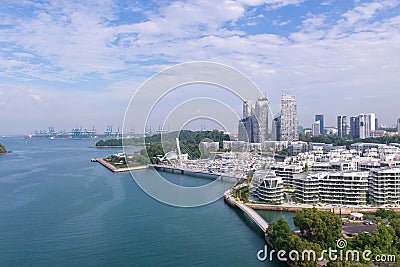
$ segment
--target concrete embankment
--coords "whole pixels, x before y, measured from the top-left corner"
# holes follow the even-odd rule
[[[99,163],[111,171],[115,173],[126,172],[134,170],[138,170],[147,169],[148,167],[148,165],[136,166],[135,167],[119,168],[116,167],[110,163],[101,158],[96,158],[93,160]]]
[[[309,209],[314,207],[318,210],[323,211],[327,211],[332,212],[339,215],[348,215],[351,213],[360,212],[358,213],[371,214],[375,213],[380,209],[375,207],[342,207],[312,206],[298,205],[294,204],[286,205],[276,205],[262,204],[250,203],[246,203],[246,205],[256,210],[262,210],[283,211],[287,211],[292,212],[299,211],[303,209]],[[400,212],[400,208],[386,208],[387,209],[391,209],[396,212]]]

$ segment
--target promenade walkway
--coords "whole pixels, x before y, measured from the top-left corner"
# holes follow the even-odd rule
[[[230,190],[225,192],[224,197],[226,201],[230,204],[235,206],[242,210],[245,213],[258,225],[263,232],[266,232],[269,226],[268,224],[261,215],[260,215],[254,210],[246,205],[242,203],[241,203],[231,196],[230,191]]]

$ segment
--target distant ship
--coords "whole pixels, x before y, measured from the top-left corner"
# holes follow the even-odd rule
[[[3,135],[2,138],[11,138],[11,136]]]

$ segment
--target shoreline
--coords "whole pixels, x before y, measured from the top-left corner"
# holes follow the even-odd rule
[[[282,211],[286,211],[291,212],[299,211],[303,209],[310,209],[315,208],[320,211],[328,211],[334,213],[338,215],[349,215],[356,212],[367,214],[372,214],[376,213],[380,209],[388,209],[400,213],[400,207],[340,207],[320,206],[316,206],[294,205],[284,205],[286,204],[280,205],[263,204],[251,203],[243,203],[246,205],[256,210]]]
[[[140,148],[145,146],[98,146],[92,145],[88,147],[91,148],[101,148],[99,149],[104,148],[125,148],[123,147],[131,148],[129,147]]]
[[[150,166],[146,165],[142,165],[133,167],[119,168],[116,167],[110,163],[106,161],[102,158],[94,158],[93,162],[97,162],[99,163],[111,171],[115,173],[128,172],[128,171],[139,170],[147,169]]]

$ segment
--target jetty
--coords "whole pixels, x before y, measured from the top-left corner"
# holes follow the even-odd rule
[[[139,170],[147,169],[148,167],[148,165],[143,165],[139,166],[122,168],[118,168],[105,160],[102,158],[95,158],[90,161],[94,162],[98,162],[99,163],[111,171],[115,173],[128,172],[128,171]]]
[[[214,179],[218,179],[236,182],[237,181],[242,179],[242,177],[238,177],[230,174],[224,173],[211,172],[207,172],[200,170],[195,170],[176,166],[157,164],[149,164],[148,166],[153,168],[158,171],[185,175],[195,177]]]
[[[231,195],[231,190],[229,190],[224,193],[224,198],[227,203],[232,206],[237,207],[250,217],[259,227],[264,233],[265,233],[269,226],[268,224],[263,217],[256,212],[256,211],[245,204],[238,201],[233,197]]]

